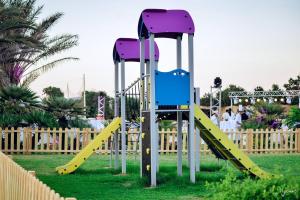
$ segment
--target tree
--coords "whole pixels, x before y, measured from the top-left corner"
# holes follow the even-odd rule
[[[47,97],[51,98],[56,97],[64,97],[64,93],[62,92],[60,88],[50,86],[48,87],[43,89],[43,93],[47,95]]]
[[[38,97],[34,92],[27,88],[11,85],[13,86],[5,87],[7,88],[2,88],[0,92],[0,113],[4,114],[5,113],[22,115],[28,113],[32,112],[34,110],[39,109],[41,105],[40,104],[38,100]]]
[[[0,72],[1,78],[0,87],[5,87],[14,84],[20,84],[24,86],[28,86],[33,81],[41,74],[48,71],[62,62],[70,60],[77,60],[77,58],[71,57],[64,57],[52,60],[45,64],[45,61],[54,56],[79,44],[77,35],[66,34],[58,35],[51,37],[48,34],[49,29],[54,26],[64,14],[58,12],[42,20],[38,19],[44,6],[36,6],[36,0],[0,0],[0,10],[8,10],[11,12],[0,12],[0,19],[5,23],[2,27],[0,26],[1,33],[0,36],[0,50],[1,54],[0,59]]]
[[[113,106],[113,98],[109,97],[106,93],[107,92],[101,91],[96,92],[94,91],[86,91],[86,107],[87,117],[94,118],[95,118],[98,112],[98,96],[104,96],[105,98],[105,118],[107,119],[111,119],[114,117]]]
[[[272,84],[271,89],[271,91],[277,91],[281,90],[278,84]]]
[[[69,121],[73,118],[79,118],[77,117],[84,114],[83,106],[82,108],[80,101],[71,99],[67,99],[63,97],[49,97],[51,98],[47,98],[43,99],[44,109],[53,115],[58,119],[59,126],[63,128],[65,128],[69,127]]]
[[[231,83],[228,87],[223,90],[222,89],[221,98],[221,105],[224,106],[230,106],[231,104],[230,98],[229,95],[230,92],[239,91],[245,91],[245,89],[239,86],[232,84]],[[210,93],[205,93],[201,98],[200,103],[201,101],[201,105],[206,106],[210,106]],[[217,93],[217,97],[219,94],[220,93]]]
[[[229,86],[222,91],[221,98],[221,105],[224,106],[230,106],[231,104],[229,96],[229,93],[235,91],[245,91],[245,89],[239,86],[232,84],[229,85]]]
[[[295,79],[291,78],[288,80],[288,83],[284,84],[284,88],[287,90],[300,90],[300,75],[298,75]]]
[[[285,122],[289,127],[290,128],[292,128],[297,122],[300,123],[300,108],[295,107],[297,106],[292,106],[290,110],[289,111],[288,115]]]
[[[200,102],[202,106],[210,106],[210,93],[206,93],[201,97]]]
[[[299,75],[295,78],[290,78],[288,81],[288,83],[284,84],[284,88],[287,90],[300,90],[300,75]],[[298,97],[293,97],[292,100],[291,104],[296,105],[298,102]]]
[[[264,91],[263,87],[262,86],[258,86],[254,88],[254,91]]]
[[[9,86],[0,90],[0,111],[1,115],[0,120],[0,127],[10,127],[31,126],[33,125],[41,127],[58,127],[57,121],[52,114],[42,111],[42,106],[39,101],[38,97],[34,92],[27,88],[18,86]]]

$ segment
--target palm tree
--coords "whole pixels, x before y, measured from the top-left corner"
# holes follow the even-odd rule
[[[51,37],[48,34],[48,30],[54,26],[64,14],[58,12],[38,22],[37,20],[44,6],[35,7],[36,0],[0,0],[0,19],[5,24],[0,26],[0,74],[2,78],[0,83],[0,87],[4,87],[13,84],[20,84],[23,86],[27,86],[43,73],[46,72],[61,63],[70,60],[76,60],[79,58],[71,57],[64,57],[45,62],[50,58],[77,45],[78,43],[78,35],[64,34]]]
[[[40,101],[39,103],[38,97],[34,92],[29,89],[25,87],[21,87],[13,85],[1,89],[0,92],[0,113],[16,114],[21,115],[32,112],[34,110],[39,110],[41,106]]]
[[[77,117],[84,114],[84,110],[82,106],[81,105],[80,101],[71,99],[67,99],[63,97],[51,97],[43,99],[44,109],[48,112],[54,115],[58,120],[59,125],[64,128],[68,127],[69,123],[69,121],[73,118],[79,118]]]

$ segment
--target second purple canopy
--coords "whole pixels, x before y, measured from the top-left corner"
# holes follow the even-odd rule
[[[113,58],[114,62],[120,62],[122,59],[126,62],[130,62],[128,61],[135,62],[140,62],[140,43],[138,39],[128,38],[120,38],[118,39],[117,39],[114,45],[113,52]],[[145,60],[148,61],[149,59],[149,40],[145,40]],[[157,45],[155,42],[155,60],[158,61],[159,57],[159,50]]]

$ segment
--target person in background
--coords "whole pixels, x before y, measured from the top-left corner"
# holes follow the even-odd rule
[[[245,109],[245,112],[248,117],[248,119],[252,117],[250,116],[252,116],[254,111],[252,106],[248,105],[247,105]]]
[[[211,118],[210,118],[213,123],[218,126],[219,124],[218,118],[218,114],[217,111],[213,111]]]
[[[238,110],[235,116],[236,129],[240,129],[242,124],[242,114],[241,116],[242,111],[240,110]]]
[[[230,118],[228,111],[229,113],[228,109],[223,113],[222,118],[224,121],[229,121],[229,117]]]
[[[244,110],[241,115],[241,120],[244,121],[249,119],[249,117],[246,112],[245,110]]]
[[[234,120],[235,119],[235,115],[231,108],[230,108],[227,110],[229,115],[229,120]]]

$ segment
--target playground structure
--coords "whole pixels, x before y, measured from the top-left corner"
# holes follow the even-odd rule
[[[133,94],[138,95],[140,122],[140,132],[139,143],[141,151],[140,162],[141,176],[147,177],[151,186],[156,186],[157,182],[156,176],[159,168],[158,157],[158,147],[159,142],[158,133],[158,123],[160,119],[177,119],[177,172],[178,176],[182,176],[182,120],[188,120],[188,162],[190,177],[190,181],[194,184],[196,171],[199,166],[199,150],[196,149],[198,138],[202,137],[211,150],[218,158],[230,161],[233,165],[241,171],[260,178],[270,178],[272,175],[265,172],[256,165],[215,125],[211,121],[203,112],[197,104],[199,104],[199,90],[194,87],[194,55],[193,40],[195,29],[193,21],[189,13],[183,10],[146,9],[141,14],[138,25],[138,33],[139,39],[121,38],[116,41],[114,46],[113,55],[115,67],[115,119],[89,144],[67,164],[56,169],[61,174],[67,174],[76,170],[104,141],[110,137],[114,137],[115,169],[119,168],[119,152],[118,129],[121,128],[121,163],[122,173],[126,174],[126,97],[127,93],[134,85],[139,84],[139,90]],[[158,45],[155,42],[155,38],[167,38],[176,40],[177,64],[176,69],[168,72],[159,71],[158,63],[159,55]],[[125,62],[140,62],[140,78],[127,88],[125,88]],[[182,38],[184,34],[188,34],[188,71],[182,69]],[[119,67],[121,71],[119,74]],[[119,91],[119,84],[121,87]]]

